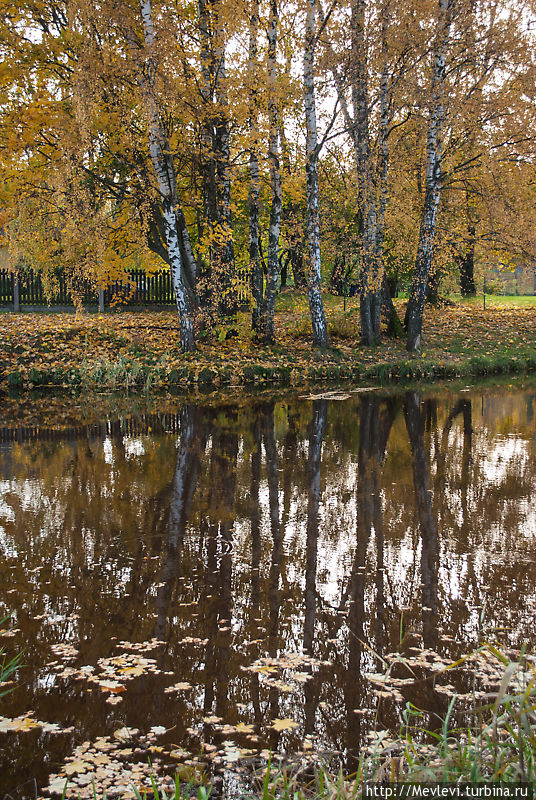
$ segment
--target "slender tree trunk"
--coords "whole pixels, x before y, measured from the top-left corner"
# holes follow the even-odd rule
[[[313,414],[309,442],[308,467],[307,539],[306,558],[304,647],[306,653],[312,654],[316,613],[316,589],[318,526],[318,515],[320,499],[321,457],[324,434],[326,425],[328,400],[314,400],[313,405]]]
[[[201,94],[204,107],[204,117],[201,129],[202,169],[205,200],[205,214],[208,226],[210,263],[204,265],[205,295],[210,302],[216,286],[219,296],[217,303],[219,313],[226,316],[235,314],[237,309],[236,281],[231,206],[230,141],[228,115],[228,101],[226,83],[226,59],[223,28],[220,19],[219,0],[198,0],[199,31],[201,46]]]
[[[265,297],[263,305],[262,326],[262,341],[271,344],[274,340],[274,321],[275,303],[279,273],[279,260],[278,256],[282,203],[282,191],[278,136],[278,116],[276,92],[277,70],[276,52],[277,48],[278,11],[277,0],[270,0],[270,15],[268,29],[268,99],[270,179],[272,196],[269,224],[268,249],[267,260],[267,281]]]
[[[465,251],[462,255],[458,256],[458,262],[460,274],[460,287],[462,296],[476,296],[476,287],[474,277],[475,236],[476,230],[474,223],[470,221],[468,223],[468,237],[465,244]]]
[[[236,272],[232,224],[230,146],[228,99],[226,80],[226,57],[223,27],[220,20],[219,3],[212,0],[214,9],[215,45],[215,73],[214,80],[217,111],[215,129],[215,143],[217,186],[218,220],[222,243],[219,249],[219,258],[221,274],[218,284],[220,290],[219,311],[226,316],[234,316],[238,308],[238,300],[236,282]]]
[[[359,201],[363,222],[362,259],[360,277],[360,310],[361,336],[364,344],[372,344],[379,334],[379,324],[376,332],[374,321],[377,314],[378,298],[374,296],[379,293],[381,286],[376,284],[378,279],[376,261],[376,205],[371,160],[369,133],[368,78],[366,43],[365,38],[365,0],[353,0],[351,11],[352,52],[353,61],[351,90],[354,122],[354,150],[358,175]]]
[[[145,69],[141,74],[140,80],[149,126],[149,146],[152,164],[155,171],[162,200],[162,212],[173,287],[175,296],[179,319],[181,347],[183,351],[195,350],[195,342],[193,325],[183,273],[180,244],[180,236],[177,218],[179,211],[177,195],[176,174],[170,147],[159,109],[155,86],[154,28],[152,18],[151,0],[141,0],[141,10],[146,54]]]
[[[314,83],[314,64],[316,28],[315,23],[315,0],[308,0],[307,7],[304,62],[305,113],[306,123],[306,185],[307,207],[307,235],[309,255],[308,284],[308,297],[313,333],[313,347],[327,347],[329,343],[326,320],[321,295],[321,263],[319,214],[318,157],[317,128]]]
[[[404,411],[406,426],[411,445],[413,474],[416,504],[422,542],[421,565],[423,637],[425,646],[432,648],[436,646],[438,605],[437,582],[439,543],[438,530],[433,507],[429,465],[424,440],[424,423],[420,408],[419,395],[407,391],[404,403]]]
[[[432,259],[437,216],[440,201],[441,183],[442,137],[444,121],[444,99],[446,64],[446,52],[450,31],[450,11],[453,0],[439,0],[439,17],[438,32],[434,51],[432,72],[431,105],[428,126],[426,156],[426,176],[425,193],[415,265],[415,272],[405,318],[405,325],[407,332],[407,351],[416,352],[420,347],[424,307]]]
[[[380,123],[378,156],[376,165],[378,189],[378,203],[376,225],[375,248],[375,256],[377,268],[381,276],[381,288],[379,293],[374,295],[372,312],[373,316],[373,326],[376,337],[380,336],[381,307],[383,307],[387,322],[387,335],[392,336],[402,336],[403,328],[392,300],[385,272],[383,248],[385,232],[385,220],[388,194],[387,185],[389,162],[388,140],[389,130],[389,99],[390,95],[387,33],[390,22],[390,0],[386,0],[382,7],[382,53],[383,65],[380,84]]]
[[[213,131],[213,102],[214,82],[213,78],[214,70],[212,50],[210,15],[207,0],[198,0],[201,73],[200,89],[203,111],[200,136],[201,142],[201,169],[203,185],[204,203],[204,214],[207,224],[210,244],[209,249],[209,262],[212,260],[212,244],[210,240],[213,236],[217,218],[216,168],[214,152]],[[211,263],[204,265],[204,278],[207,283],[211,283]],[[205,294],[211,294],[209,285],[205,289]]]
[[[264,279],[259,250],[259,211],[260,179],[258,153],[258,113],[257,70],[258,48],[259,0],[251,0],[251,7],[249,29],[248,75],[249,79],[249,154],[250,179],[249,196],[249,255],[251,278],[251,288],[254,305],[252,317],[252,326],[255,331],[259,330],[264,291]]]
[[[196,301],[196,288],[197,266],[189,234],[185,217],[182,209],[177,208],[176,212],[179,237],[179,243],[183,265],[183,273],[184,281],[188,289],[192,301]]]

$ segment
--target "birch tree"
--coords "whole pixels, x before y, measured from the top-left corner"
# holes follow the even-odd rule
[[[328,347],[328,332],[321,294],[321,265],[319,203],[317,126],[315,98],[314,69],[316,30],[315,0],[307,0],[304,60],[304,83],[306,134],[306,167],[307,233],[309,259],[307,288],[313,335],[313,346]]]
[[[261,338],[264,343],[272,343],[274,339],[274,323],[275,303],[279,273],[279,243],[282,203],[282,189],[279,146],[279,130],[276,85],[277,87],[277,45],[279,16],[277,0],[270,0],[270,10],[268,26],[268,50],[267,63],[268,75],[267,80],[268,102],[269,132],[268,152],[270,167],[270,181],[272,198],[270,211],[268,237],[267,268],[267,278],[261,325]]]
[[[150,155],[162,200],[162,211],[172,282],[179,318],[181,346],[184,352],[196,349],[192,316],[183,274],[183,265],[181,256],[179,226],[177,221],[180,211],[178,203],[176,174],[172,155],[165,128],[159,108],[155,85],[156,62],[154,48],[154,29],[152,17],[151,0],[142,0],[141,7],[145,49],[144,58],[144,68],[139,77],[148,123],[149,145]]]
[[[445,77],[446,73],[446,55],[452,21],[452,12],[456,0],[439,0],[437,32],[434,45],[431,81],[431,97],[427,132],[425,192],[415,264],[415,270],[405,317],[405,325],[407,332],[407,351],[414,352],[420,348],[424,307],[432,257],[441,189],[441,172],[443,145]]]
[[[323,41],[342,112],[346,133],[350,136],[356,172],[358,192],[358,221],[360,244],[359,261],[360,328],[362,343],[371,344],[380,338],[381,309],[383,305],[387,315],[389,333],[398,335],[401,328],[385,279],[384,254],[385,225],[388,191],[389,156],[388,139],[393,116],[401,111],[393,101],[395,89],[409,68],[405,53],[407,49],[405,34],[400,36],[396,48],[392,49],[388,39],[393,27],[391,4],[390,0],[382,0],[378,3],[367,0],[352,0],[350,7],[350,55],[336,53],[328,35]],[[378,52],[373,64],[373,72],[380,75],[376,97],[370,86],[370,51],[374,46]],[[374,15],[374,24],[381,32],[377,42],[372,42],[366,31],[368,15]],[[404,31],[404,26],[397,19],[398,26]],[[379,106],[379,114],[370,110]],[[344,39],[345,30],[338,35]],[[349,88],[350,102],[346,99]]]
[[[252,319],[252,326],[255,331],[259,331],[264,291],[264,280],[259,250],[259,209],[260,187],[259,156],[259,105],[257,81],[258,77],[258,52],[259,0],[251,0],[249,31],[248,58],[249,106],[248,132],[249,136],[249,165],[250,175],[248,211],[248,249],[251,280],[251,289],[254,305]]]

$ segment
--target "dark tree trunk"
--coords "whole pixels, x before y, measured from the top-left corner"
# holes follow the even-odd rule
[[[438,574],[439,536],[433,507],[429,464],[424,439],[424,419],[421,413],[419,395],[407,391],[404,403],[404,414],[412,452],[412,461],[415,497],[422,543],[421,566],[422,601],[423,640],[426,647],[432,648],[436,646],[437,635],[438,589],[437,585]]]
[[[475,226],[471,224],[468,227],[468,238],[464,254],[457,257],[460,277],[460,288],[462,296],[476,296],[476,287],[474,277],[475,238]]]
[[[401,338],[404,333],[403,326],[399,318],[395,307],[393,303],[389,282],[384,272],[383,276],[381,294],[382,306],[387,323],[387,336],[395,338]]]

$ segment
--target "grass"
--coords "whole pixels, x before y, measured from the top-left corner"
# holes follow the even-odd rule
[[[513,307],[517,306],[536,307],[536,295],[494,295],[486,294],[486,306],[492,307],[503,306],[508,306]],[[483,295],[481,294],[473,298],[464,298],[461,302],[470,305],[483,305]]]
[[[6,649],[4,646],[0,646],[0,698],[12,691],[12,687],[7,684],[11,684],[11,677],[21,665],[22,654],[20,653],[16,655],[8,660],[6,654]],[[0,628],[6,622],[10,620],[10,615],[0,619]]]
[[[324,296],[330,343],[328,350],[316,351],[311,348],[311,329],[306,293],[292,290],[278,296],[276,319],[276,345],[260,346],[252,337],[249,312],[239,314],[236,336],[226,340],[222,333],[200,340],[197,352],[182,355],[175,311],[111,312],[104,314],[7,314],[0,316],[0,388],[16,390],[53,386],[150,392],[171,386],[186,389],[197,387],[213,388],[260,385],[301,385],[311,382],[360,381],[381,384],[403,381],[507,373],[536,368],[536,298],[494,298],[484,311],[478,298],[438,308],[427,308],[424,323],[422,352],[416,355],[407,354],[404,340],[384,337],[380,344],[367,348],[359,342],[359,299]],[[403,314],[404,300],[398,300],[398,311]]]

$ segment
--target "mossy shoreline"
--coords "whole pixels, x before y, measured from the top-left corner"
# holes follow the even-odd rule
[[[30,390],[37,388],[70,388],[112,390],[122,389],[145,392],[173,388],[184,390],[215,389],[223,390],[238,387],[294,387],[315,384],[337,384],[344,382],[365,383],[380,387],[418,381],[428,382],[438,380],[525,373],[536,371],[536,350],[520,355],[478,355],[454,361],[438,361],[417,356],[404,359],[366,363],[347,359],[334,361],[327,355],[314,361],[301,362],[278,360],[274,362],[256,362],[249,359],[241,363],[208,365],[202,361],[198,363],[193,359],[183,366],[169,368],[162,364],[150,365],[142,359],[124,359],[120,357],[114,361],[105,360],[88,365],[59,367],[45,370],[33,365],[24,375],[19,369],[5,374],[4,386],[9,389]]]
[[[430,381],[528,372],[536,369],[536,306],[483,309],[461,303],[453,307],[427,310],[423,332],[423,348],[421,354],[408,354],[404,340],[385,337],[381,343],[366,348],[359,342],[359,310],[356,304],[345,308],[336,297],[327,309],[331,348],[317,351],[311,347],[310,321],[300,295],[280,297],[276,320],[276,343],[266,347],[253,339],[248,315],[240,315],[234,337],[226,338],[224,329],[200,341],[196,352],[182,354],[176,316],[171,311],[121,312],[98,315],[52,314],[0,315],[0,391],[8,389],[27,390],[42,387],[80,388],[86,390],[128,390],[151,393],[171,388],[182,391],[233,390],[237,387],[277,388],[346,382],[384,386],[412,381]]]

